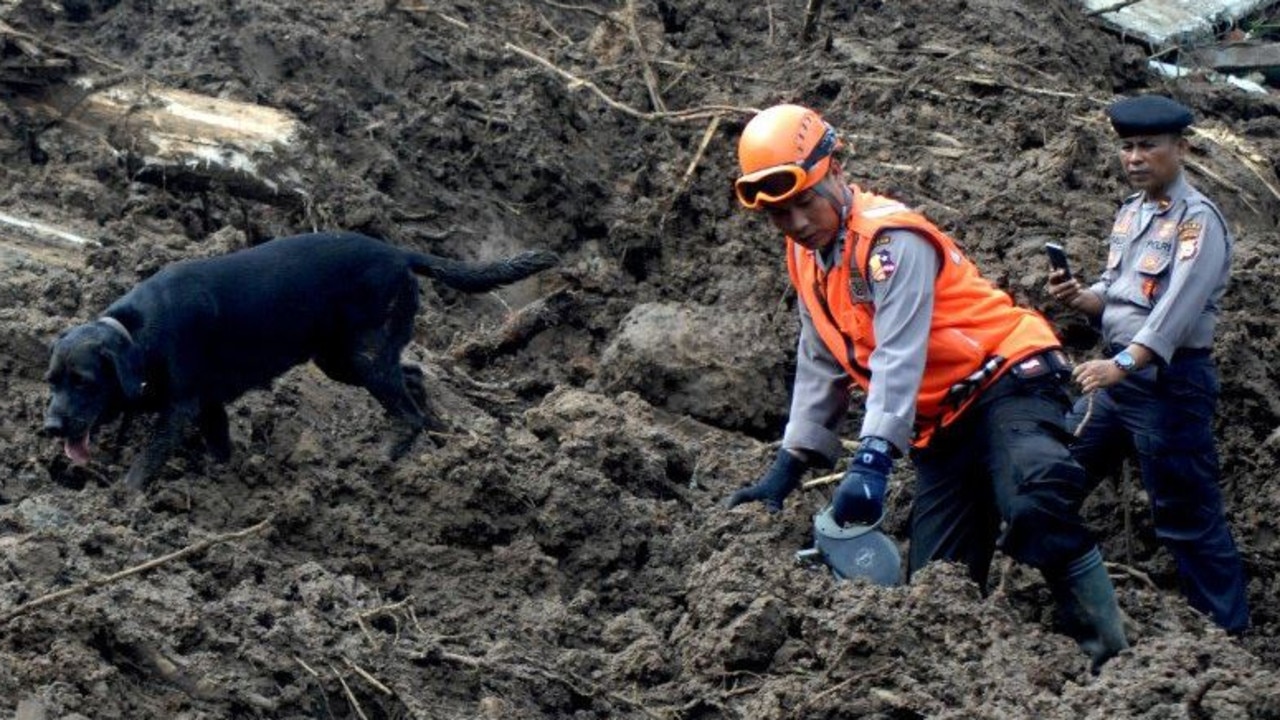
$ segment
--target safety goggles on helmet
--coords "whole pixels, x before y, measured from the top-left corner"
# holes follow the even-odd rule
[[[805,159],[798,164],[789,164],[765,168],[738,178],[734,185],[735,193],[740,203],[748,209],[758,209],[763,204],[781,203],[820,180],[820,176],[810,181],[809,172],[821,161],[832,154],[838,146],[838,138],[834,129],[828,125],[822,138]]]

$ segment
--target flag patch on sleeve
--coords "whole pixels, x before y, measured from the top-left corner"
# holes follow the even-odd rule
[[[884,248],[875,251],[869,262],[870,276],[873,282],[884,282],[888,280],[896,270],[896,264],[889,249]]]

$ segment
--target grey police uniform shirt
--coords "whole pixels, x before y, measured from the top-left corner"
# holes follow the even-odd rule
[[[1100,325],[1105,343],[1123,346],[1133,342],[1147,347],[1167,364],[1178,348],[1211,348],[1219,305],[1228,283],[1233,240],[1218,209],[1180,174],[1168,191],[1168,204],[1156,205],[1140,193],[1128,199],[1118,212],[1111,232],[1106,268],[1090,289],[1105,300]]]
[[[880,278],[864,267],[861,277],[870,282],[854,282],[849,289],[856,302],[870,302],[874,307],[873,326],[877,344],[869,359],[871,379],[865,402],[865,413],[859,437],[876,436],[887,440],[904,453],[910,448],[918,394],[923,378],[932,319],[936,278],[940,268],[939,252],[929,240],[910,230],[890,230],[883,233],[869,258],[869,263],[880,257]],[[853,381],[820,338],[807,307],[801,302],[799,306],[801,329],[797,350],[797,365],[789,419],[783,438],[783,448],[817,453],[833,464],[842,453],[840,437],[833,431],[847,410]],[[844,248],[842,240],[829,259],[818,258],[825,270],[838,264]],[[891,269],[886,273],[884,259],[888,258]],[[854,347],[848,346],[851,362]],[[796,252],[808,252],[796,245]]]

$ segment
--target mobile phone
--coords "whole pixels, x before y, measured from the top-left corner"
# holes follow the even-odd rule
[[[1052,242],[1047,242],[1044,247],[1045,251],[1048,256],[1052,269],[1064,271],[1063,280],[1069,280],[1072,276],[1067,256],[1064,249],[1060,244]]]

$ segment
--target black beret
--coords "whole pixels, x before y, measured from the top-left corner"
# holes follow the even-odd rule
[[[1168,133],[1179,134],[1193,122],[1193,115],[1189,108],[1167,97],[1155,95],[1145,95],[1120,100],[1114,103],[1108,108],[1107,113],[1116,132],[1121,138],[1138,135],[1155,135]]]

